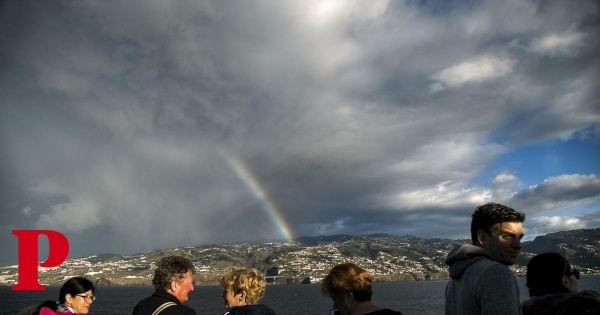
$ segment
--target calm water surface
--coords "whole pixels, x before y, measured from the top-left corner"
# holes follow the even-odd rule
[[[400,311],[407,315],[414,315],[443,314],[444,308],[444,291],[447,281],[424,281],[420,282],[398,282],[374,283],[373,301],[376,305]],[[262,302],[272,307],[279,314],[287,314],[326,315],[331,307],[332,301],[322,295],[318,284],[310,285],[269,285]],[[152,294],[154,288],[148,287],[98,287],[96,291],[97,298],[91,309],[91,314],[130,314],[138,301]],[[0,286],[0,315],[14,315],[27,306],[36,304],[47,299],[55,299],[58,295],[59,287],[49,287],[44,291],[12,291],[10,287]],[[219,286],[196,286],[194,291],[190,293],[187,305],[195,309],[200,314],[209,314],[218,315],[223,313],[223,301],[220,297],[222,290]],[[592,289],[600,291],[600,276],[583,276],[578,284],[580,289]],[[524,278],[518,278],[521,291],[521,301],[528,298]]]

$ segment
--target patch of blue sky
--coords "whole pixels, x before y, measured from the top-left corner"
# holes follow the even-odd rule
[[[567,206],[562,208],[558,207],[553,211],[547,212],[542,215],[547,216],[554,216],[569,217],[574,216],[578,217],[583,216],[587,214],[593,213],[598,211],[598,207],[600,206],[600,201],[597,197],[595,200],[587,204],[579,204]]]
[[[407,0],[406,4],[410,5],[414,5],[418,7],[423,11],[428,12],[433,15],[442,15],[447,14],[453,11],[462,11],[468,9],[472,9],[478,6],[484,4],[480,1],[464,0]]]
[[[506,173],[514,175],[525,185],[530,185],[539,184],[548,178],[563,175],[579,174],[583,175],[596,174],[600,174],[600,143],[590,140],[582,140],[575,138],[565,141],[552,141],[531,145],[516,148],[497,158],[493,163],[489,165],[481,175],[471,181],[475,183],[488,183],[497,175],[501,173]]]

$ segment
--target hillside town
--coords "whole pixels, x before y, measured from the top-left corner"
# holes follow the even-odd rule
[[[72,276],[85,276],[99,285],[150,285],[156,261],[165,256],[172,255],[180,255],[190,258],[195,266],[195,278],[199,284],[217,284],[225,269],[230,266],[241,265],[256,268],[265,274],[268,283],[317,283],[334,265],[344,262],[353,262],[368,270],[374,277],[375,281],[408,281],[439,280],[448,279],[447,267],[444,262],[447,254],[455,244],[463,241],[382,234],[360,236],[336,236],[305,238],[294,244],[279,242],[245,243],[217,245],[219,244],[167,249],[129,255],[104,254],[81,258],[68,259],[57,267],[47,268],[39,267],[39,282],[48,285],[59,284]],[[510,268],[518,275],[524,275],[527,260],[537,252],[552,249],[564,252],[583,274],[600,274],[600,266],[591,264],[595,262],[599,251],[599,239],[590,239],[589,233],[584,237],[571,230],[560,235],[550,235],[537,242],[526,243],[517,264]],[[0,285],[12,285],[18,281],[17,265],[0,267]],[[593,232],[594,237],[598,237],[600,229],[582,231]]]

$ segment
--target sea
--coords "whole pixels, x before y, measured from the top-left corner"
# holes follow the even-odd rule
[[[373,285],[373,302],[380,307],[388,308],[400,311],[407,315],[413,315],[444,314],[444,292],[447,281],[439,281],[378,282]],[[266,292],[261,302],[271,307],[279,314],[328,315],[332,305],[330,298],[322,295],[319,284],[278,284],[267,286]],[[94,293],[97,297],[90,310],[90,314],[131,314],[134,307],[137,302],[153,293],[153,288],[148,286],[99,286]],[[21,310],[28,306],[37,304],[47,299],[57,299],[59,286],[49,286],[43,291],[12,291],[11,286],[0,286],[0,315],[16,315]],[[222,288],[218,286],[200,286],[195,287],[194,291],[189,293],[189,300],[185,304],[195,309],[199,315],[204,314],[220,315],[224,313],[223,302],[221,296]],[[586,275],[579,280],[579,290],[590,289],[600,291],[600,275]],[[528,293],[524,278],[518,277],[522,301],[528,299]]]

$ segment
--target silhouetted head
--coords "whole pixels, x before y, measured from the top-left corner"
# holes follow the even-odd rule
[[[577,284],[579,276],[579,270],[573,269],[565,257],[556,252],[548,252],[534,256],[527,265],[526,284],[529,289],[530,296],[539,296],[547,294],[553,294],[573,292],[577,292]]]

